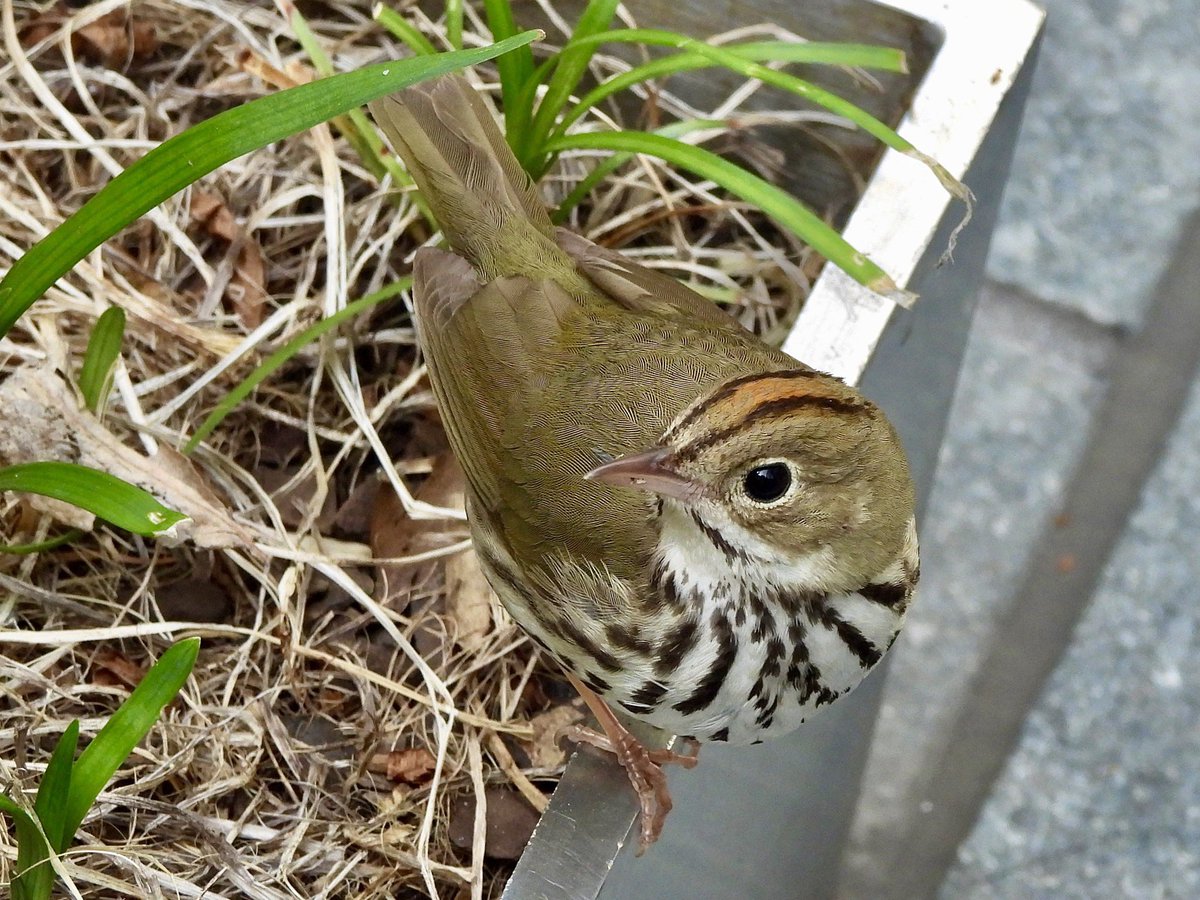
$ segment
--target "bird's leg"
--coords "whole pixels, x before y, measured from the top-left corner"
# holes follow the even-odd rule
[[[567,731],[568,737],[575,742],[586,743],[614,754],[626,772],[639,800],[641,811],[641,826],[638,856],[659,837],[666,817],[673,805],[661,765],[675,763],[690,769],[698,763],[698,741],[691,754],[682,754],[670,750],[646,748],[638,738],[624,726],[604,701],[568,672],[567,677],[577,690],[603,729],[603,734],[577,725]]]

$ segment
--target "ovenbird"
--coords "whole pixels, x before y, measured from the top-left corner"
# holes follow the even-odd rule
[[[743,744],[786,733],[857,685],[892,643],[904,618],[919,573],[913,489],[898,435],[877,407],[856,390],[771,348],[689,287],[552,225],[532,183],[510,151],[485,102],[459,77],[443,77],[376,102],[373,112],[428,203],[454,252],[423,248],[414,259],[414,292],[419,340],[450,443],[466,474],[473,544],[487,578],[513,617],[567,671],[596,712],[641,797],[643,847],[656,837],[670,801],[658,762],[689,758],[642,748],[604,704],[673,734]]]

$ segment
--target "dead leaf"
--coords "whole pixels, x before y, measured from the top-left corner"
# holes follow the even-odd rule
[[[264,320],[268,294],[265,288],[266,280],[266,268],[264,259],[259,243],[248,235],[240,247],[232,278],[227,291],[234,310],[249,330],[257,327]]]
[[[190,209],[193,219],[203,226],[210,235],[237,247],[237,255],[232,276],[226,290],[225,296],[230,306],[249,330],[263,323],[268,295],[266,291],[266,267],[260,246],[253,236],[238,225],[232,212],[218,194],[196,188],[191,194]]]
[[[113,686],[122,685],[131,689],[137,686],[145,675],[145,669],[131,660],[121,652],[114,650],[99,650],[93,658],[94,669],[91,674],[92,683],[104,686]]]
[[[206,548],[252,546],[255,535],[235,520],[188,459],[162,443],[154,457],[147,457],[126,446],[92,414],[80,406],[74,393],[59,374],[49,368],[20,368],[0,384],[0,464],[6,465],[38,461],[70,462],[98,469],[149,491],[165,505],[189,517],[157,537],[169,546],[187,541]],[[29,495],[30,504],[73,527],[90,530],[95,522],[90,513],[45,497]]]
[[[33,507],[27,502],[28,496],[20,498],[15,507],[14,515],[2,523],[6,526],[3,532],[9,543],[26,543],[32,541],[46,515]]]
[[[207,548],[249,545],[254,541],[253,533],[230,516],[224,504],[189,458],[168,445],[160,443],[156,454],[149,458],[146,483],[134,482],[163,499],[165,504],[187,515],[191,521],[182,533],[189,533],[191,542]],[[118,476],[133,481],[135,474]]]
[[[402,750],[397,750],[376,754],[371,758],[367,765],[368,771],[378,774],[385,774],[389,780],[415,786],[426,783],[432,776],[436,766],[436,759],[425,747],[415,747]]]
[[[99,64],[111,69],[123,68],[130,61],[144,61],[157,51],[159,43],[154,25],[136,18],[130,18],[125,10],[115,10],[73,32],[70,37],[73,52],[90,62]],[[64,3],[56,3],[27,22],[18,33],[23,47],[29,47],[53,35],[71,17],[71,12]]]
[[[561,746],[560,737],[566,729],[584,720],[584,712],[571,704],[563,704],[552,708],[533,717],[530,721],[533,732],[533,740],[524,743],[533,768],[556,768],[564,765],[569,752]]]
[[[54,34],[68,15],[65,6],[60,3],[56,3],[45,11],[28,20],[19,30],[18,35],[21,46],[27,49]]]
[[[355,539],[366,538],[370,531],[371,517],[382,482],[378,477],[369,476],[359,481],[342,504],[338,507],[333,524],[342,535]]]
[[[539,814],[514,790],[503,786],[492,785],[485,787],[486,818],[485,855],[494,859],[513,860],[519,858],[539,820]],[[476,802],[473,794],[468,794],[456,800],[451,813],[448,833],[453,844],[461,848],[472,847]]]
[[[230,243],[238,237],[239,232],[234,215],[221,198],[215,193],[197,188],[193,190],[190,200],[189,211],[194,220],[203,225],[210,235]]]
[[[455,627],[454,634],[456,640],[465,650],[476,651],[484,644],[492,626],[492,590],[483,573],[474,550],[467,550],[446,559],[444,568],[446,589],[446,613]]]
[[[128,62],[145,60],[157,51],[159,44],[154,25],[127,16],[124,10],[115,10],[81,28],[72,35],[72,48],[86,59],[112,69],[122,69]]]
[[[465,524],[458,520],[416,520],[408,517],[399,498],[389,486],[383,484],[377,494],[370,524],[370,545],[375,558],[399,558],[442,548],[463,540],[468,534]],[[465,478],[456,460],[449,454],[444,454],[436,460],[430,474],[414,492],[415,497],[428,503],[453,509],[463,509],[465,493]],[[381,566],[385,602],[409,593],[413,586],[427,583],[438,568],[438,560],[421,563]]]
[[[308,520],[318,493],[318,484],[315,474],[310,471],[306,476],[296,479],[301,467],[296,465],[280,469],[263,467],[254,472],[261,486],[271,495],[279,511],[282,522],[290,528],[298,528]],[[327,486],[322,505],[312,522],[323,531],[332,520],[336,510],[331,484]]]

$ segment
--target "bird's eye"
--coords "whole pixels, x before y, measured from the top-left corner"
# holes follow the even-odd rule
[[[762,503],[770,503],[779,499],[786,493],[791,485],[792,477],[788,466],[780,461],[754,467],[743,476],[743,487],[747,496],[752,500]]]

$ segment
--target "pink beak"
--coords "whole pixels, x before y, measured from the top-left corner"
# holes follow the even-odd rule
[[[663,447],[619,457],[596,467],[584,475],[586,480],[597,481],[621,487],[628,487],[653,493],[690,503],[698,499],[703,491],[702,485],[678,473],[669,463],[671,451]]]

